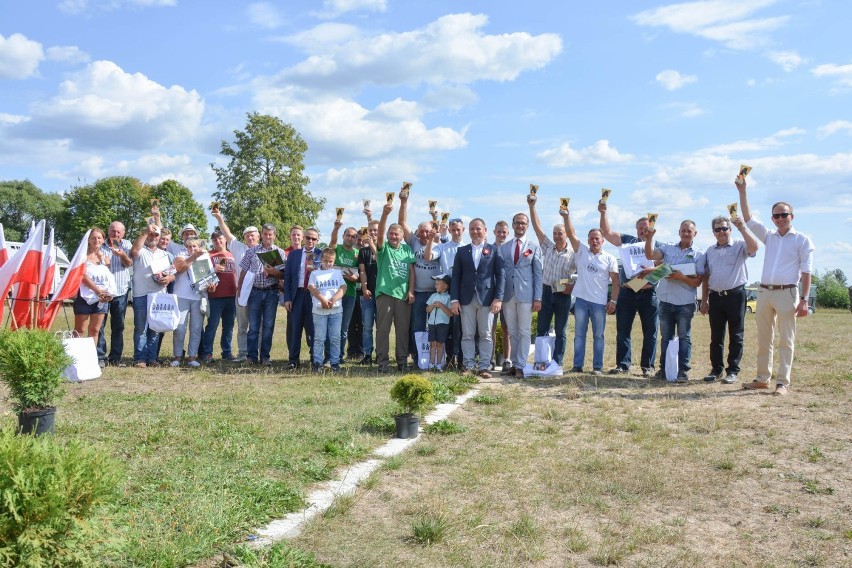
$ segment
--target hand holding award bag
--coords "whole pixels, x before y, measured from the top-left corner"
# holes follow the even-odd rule
[[[150,329],[157,332],[168,332],[176,330],[180,320],[180,312],[176,295],[158,292],[148,294],[147,299],[148,303],[147,320]]]

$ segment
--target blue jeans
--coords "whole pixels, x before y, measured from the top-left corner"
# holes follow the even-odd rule
[[[152,330],[148,326],[147,318],[148,304],[148,298],[146,294],[145,296],[134,297],[133,301],[134,323],[133,340],[134,338],[134,363],[153,363],[157,361],[158,340],[159,336],[157,332]]]
[[[691,324],[696,308],[695,303],[684,305],[675,305],[665,302],[659,302],[659,311],[660,334],[661,338],[660,368],[665,370],[665,360],[668,343],[674,338],[675,328],[679,339],[679,358],[678,375],[684,375],[690,370],[691,346]]]
[[[345,353],[346,343],[347,343],[349,326],[351,321],[353,311],[357,300],[357,296],[345,296],[341,299],[342,311],[342,315],[340,337],[340,352],[341,354]],[[325,345],[326,353],[331,353],[330,344],[330,339],[326,339]]]
[[[208,322],[203,335],[200,353],[201,357],[212,356],[215,337],[220,321],[222,325],[220,344],[223,359],[229,359],[233,357],[232,346],[233,330],[236,318],[236,299],[232,297],[209,298],[208,313]]]
[[[363,329],[362,334],[362,343],[363,351],[365,356],[372,356],[374,345],[373,336],[374,326],[376,318],[376,308],[375,299],[361,297],[360,302]]]
[[[638,312],[642,328],[643,340],[640,362],[642,369],[653,369],[655,360],[659,303],[654,289],[637,293],[628,288],[622,288],[619,294],[616,312],[617,335],[616,340],[616,363],[618,367],[628,370],[632,363],[631,334],[635,317]]]
[[[429,292],[414,292],[415,300],[411,307],[410,325],[409,334],[409,352],[416,363],[418,355],[417,350],[417,345],[414,339],[414,333],[420,331],[426,331],[427,325],[427,315],[425,309],[428,299],[434,292],[434,290]]]
[[[247,358],[252,361],[257,361],[259,350],[261,360],[270,358],[270,354],[278,304],[278,292],[276,286],[265,290],[261,290],[257,288],[252,288],[247,305],[249,316],[249,329],[247,335]]]
[[[97,343],[97,352],[99,360],[103,360],[107,359],[113,363],[117,363],[121,358],[124,346],[124,337],[125,319],[128,300],[128,296],[126,293],[119,297],[115,297],[109,304],[109,317],[104,318],[98,338]],[[111,328],[110,343],[109,353],[107,354],[106,345],[105,330],[108,318],[109,319]]]
[[[331,365],[339,365],[341,361],[341,328],[343,315],[341,311],[330,314],[313,314],[314,334],[313,363],[316,365],[322,365],[324,357],[324,347],[327,341],[330,346],[329,358]]]
[[[574,360],[573,366],[577,368],[583,368],[586,346],[586,337],[589,323],[591,320],[593,335],[593,370],[601,370],[603,366],[604,342],[604,332],[606,320],[606,304],[598,304],[587,301],[581,298],[576,298],[574,311],[575,317]]]
[[[540,309],[538,316],[537,336],[547,335],[549,331],[551,320],[554,320],[555,340],[553,360],[562,366],[567,340],[567,329],[571,299],[571,295],[559,292],[553,293],[551,286],[545,285],[543,287],[541,311]]]
[[[197,357],[201,341],[203,328],[203,316],[200,309],[201,299],[187,299],[178,297],[178,306],[181,312],[181,321],[173,333],[173,358],[183,357],[184,353],[184,345],[187,329],[189,329],[190,335],[188,344],[186,350],[186,357]]]

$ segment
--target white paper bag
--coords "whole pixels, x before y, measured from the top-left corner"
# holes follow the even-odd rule
[[[240,294],[238,300],[238,305],[242,307],[248,306],[247,305],[249,298],[253,285],[255,278],[255,274],[250,271],[246,271],[243,280],[242,286],[240,289]]]
[[[675,382],[677,378],[679,367],[679,337],[675,337],[668,343],[667,347],[665,361],[665,374],[667,382]]]
[[[553,360],[553,352],[555,348],[555,336],[546,335],[544,336],[539,336],[535,338],[535,346],[534,361],[537,363],[548,363]]]
[[[91,337],[79,338],[81,337],[67,337],[62,339],[66,354],[72,358],[73,362],[65,370],[65,376],[69,381],[76,382],[80,382],[93,379],[100,377],[102,373],[98,361],[95,339]]]
[[[147,322],[150,329],[157,332],[168,332],[173,331],[177,328],[181,318],[181,314],[178,305],[177,296],[173,294],[159,293],[151,293],[147,295],[148,307]]]

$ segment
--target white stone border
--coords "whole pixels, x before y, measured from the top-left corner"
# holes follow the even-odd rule
[[[256,531],[256,538],[249,543],[253,547],[262,547],[271,545],[280,540],[294,538],[299,535],[308,521],[329,509],[337,497],[355,494],[358,485],[369,477],[386,459],[400,454],[420,439],[419,434],[417,438],[409,439],[392,439],[372,452],[377,457],[347,467],[339,472],[339,476],[335,479],[321,483],[307,497],[308,506],[303,510],[291,513],[282,518],[271,521],[264,527]],[[458,397],[454,403],[440,404],[424,418],[423,423],[431,424],[444,419],[468,400],[480,392],[479,388],[475,388]]]

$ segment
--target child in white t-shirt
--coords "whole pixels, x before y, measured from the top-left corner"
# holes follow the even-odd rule
[[[324,348],[327,338],[330,344],[330,357],[331,369],[336,372],[340,370],[341,355],[340,350],[341,344],[340,340],[342,321],[342,299],[345,294],[347,287],[340,269],[333,268],[336,256],[334,249],[328,248],[322,251],[320,262],[320,269],[311,271],[308,283],[308,290],[312,297],[313,307],[312,311],[314,327],[314,343],[312,368],[315,372],[321,368],[324,358]]]
[[[426,304],[428,331],[428,336],[430,343],[430,359],[429,366],[432,371],[442,371],[445,352],[445,345],[448,335],[450,318],[453,314],[450,309],[451,298],[448,291],[452,280],[449,275],[434,276],[436,292],[429,297]]]

